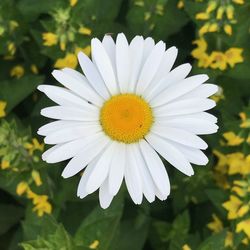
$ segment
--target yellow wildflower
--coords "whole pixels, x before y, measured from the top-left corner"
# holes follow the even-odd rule
[[[239,4],[244,4],[245,3],[244,0],[232,0],[234,3]]]
[[[27,190],[28,192],[29,187],[27,182],[23,181],[21,182],[17,185],[16,192],[19,196],[20,196],[26,192]]]
[[[75,49],[75,53],[77,56],[79,52],[83,52],[85,55],[90,56],[91,50],[91,46],[87,45],[89,46],[83,47],[85,48],[76,47]]]
[[[70,2],[70,6],[72,7],[76,5],[78,1],[79,0],[69,0]]]
[[[250,237],[250,219],[246,219],[248,220],[244,220],[237,224],[236,228],[236,232],[238,233],[242,231],[248,236],[249,239]]]
[[[41,151],[42,153],[44,150],[44,145],[43,143],[39,143],[39,141],[35,138],[33,138],[32,141],[32,143],[25,143],[24,146],[29,152],[29,155],[33,155],[34,151],[37,150]]]
[[[156,4],[156,12],[157,14],[162,16],[164,13],[164,8],[163,4],[158,4],[160,3]]]
[[[225,24],[224,27],[224,32],[230,36],[232,35],[232,26],[228,24]]]
[[[14,43],[13,42],[9,42],[11,43],[8,43],[7,48],[10,55],[13,56],[14,55],[16,51],[16,47]]]
[[[46,46],[53,46],[57,44],[58,40],[58,36],[55,34],[51,32],[45,32],[47,33],[43,33],[42,35],[43,41],[44,39],[43,45]]]
[[[233,186],[231,190],[237,194],[238,196],[243,197],[246,195],[246,191],[243,189],[237,186],[234,186],[234,188]]]
[[[249,210],[249,205],[247,204],[242,206],[241,206],[239,210],[238,211],[238,217],[241,217],[245,215]]]
[[[218,25],[217,23],[211,23],[213,24],[209,25],[208,32],[214,32],[218,31],[219,26]]]
[[[225,7],[224,6],[220,6],[217,11],[216,18],[216,19],[221,20],[225,11]]]
[[[65,67],[74,68],[74,69],[76,68],[78,63],[76,55],[72,53],[67,53],[65,57],[64,58],[60,58],[56,60],[54,67],[55,65],[55,67],[60,69]]]
[[[93,249],[97,249],[98,245],[99,247],[99,242],[100,241],[96,240],[88,246],[90,247],[88,248]]]
[[[210,63],[211,68],[216,69],[218,68],[219,69],[223,71],[224,70],[227,68],[226,59],[225,55],[224,54],[224,53],[217,51],[213,51],[210,56],[211,64]]]
[[[240,63],[244,61],[242,55],[243,49],[239,48],[232,48],[228,49],[225,53],[226,60],[228,64],[232,67],[236,66],[235,65],[235,64]]]
[[[207,224],[207,226],[212,232],[217,233],[221,232],[223,229],[223,224],[221,220],[214,214],[212,215],[213,221]]]
[[[179,0],[177,4],[177,8],[180,9],[184,8],[184,0]]]
[[[11,32],[15,30],[19,25],[15,20],[11,20],[9,23],[10,30]]]
[[[242,201],[237,197],[233,195],[231,195],[229,201],[223,203],[222,205],[227,211],[228,209],[228,219],[230,220],[238,218],[238,212],[240,208],[241,204],[242,206]]]
[[[63,51],[65,51],[66,47],[66,43],[64,41],[60,41],[60,49]]]
[[[239,136],[238,136],[233,132],[227,132],[223,134],[223,137],[226,139],[228,147],[229,146],[237,146],[244,142],[244,139]]]
[[[195,17],[197,20],[208,20],[210,16],[209,13],[203,12],[199,12],[201,13],[197,13]]]
[[[30,68],[32,72],[32,73],[37,74],[38,74],[38,69],[36,65],[34,64],[33,63],[30,67]]]
[[[248,185],[249,184],[245,181],[240,180],[236,180],[233,182],[235,186],[236,185],[237,185],[241,187],[247,187]]]
[[[52,206],[51,205],[48,201],[48,196],[46,195],[36,195],[33,199],[33,203],[35,206],[33,209],[34,212],[37,212],[38,216],[40,217],[44,215],[44,213],[51,214],[52,210]]]
[[[141,7],[145,6],[144,5],[144,1],[142,0],[137,0],[139,1],[135,1],[134,4],[135,5]]]
[[[86,27],[80,27],[78,31],[80,34],[87,35],[91,35],[92,31],[92,30]]]
[[[234,18],[234,7],[231,5],[230,5],[226,7],[226,11],[227,17],[230,21],[231,20]]]
[[[233,233],[231,232],[227,232],[226,237],[224,242],[224,246],[227,247],[233,247]]]
[[[182,246],[182,250],[192,250],[188,244],[186,244]]]
[[[216,9],[217,5],[217,1],[210,1],[208,4],[208,6],[206,10],[207,13],[210,13]]]
[[[34,199],[37,195],[37,194],[33,192],[29,187],[27,190],[27,198],[30,199]]]
[[[35,170],[32,170],[31,177],[32,175],[32,178],[37,186],[43,185],[42,184],[42,182],[39,172]]]
[[[0,118],[7,116],[6,115],[5,109],[7,105],[7,103],[3,101],[0,100]]]
[[[223,94],[223,89],[220,87],[219,87],[217,92],[213,95],[214,96],[209,97],[217,103],[221,100],[224,100],[225,98],[225,96]]]
[[[246,157],[242,154],[244,153],[237,152],[239,153],[233,153],[228,155],[228,162],[229,168],[228,173],[229,175],[240,174],[245,175],[250,173],[250,157],[248,156]]]
[[[206,33],[207,33],[210,25],[210,23],[205,23],[199,30],[199,35],[202,36]]]
[[[224,169],[224,168],[227,164],[227,159],[226,155],[225,155],[220,152],[216,150],[213,150],[214,155],[218,158],[218,161],[217,166],[221,167],[220,168],[220,169]],[[223,173],[226,173],[227,170],[224,170]]]
[[[10,76],[13,77],[15,77],[19,79],[20,78],[24,75],[24,68],[20,65],[16,65],[18,66],[13,67],[10,72]]]
[[[197,59],[201,60],[205,57],[207,56],[208,57],[206,53],[207,47],[207,43],[204,38],[200,38],[200,39],[193,41],[193,44],[197,45],[197,49],[196,47],[191,53],[192,56]]]
[[[149,12],[145,12],[144,15],[144,20],[147,21],[150,19],[151,15],[151,13]]]
[[[249,242],[248,238],[244,238],[241,242],[246,245],[250,244],[249,243]]]
[[[10,166],[10,162],[6,160],[2,160],[1,165],[1,169],[4,169],[2,170],[9,168]]]
[[[242,123],[240,125],[241,128],[250,128],[250,119],[248,119],[246,113],[242,112],[240,114],[239,112],[240,119],[241,117]]]

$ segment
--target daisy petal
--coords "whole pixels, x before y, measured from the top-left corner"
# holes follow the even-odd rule
[[[152,133],[154,133],[158,135],[171,141],[174,141],[179,143],[190,147],[202,149],[206,149],[208,146],[206,142],[196,135],[186,131],[182,129],[168,127],[161,124],[162,125],[154,125],[152,129],[151,128]]]
[[[133,149],[135,153],[135,156],[138,168],[141,175],[142,183],[142,187],[143,193],[148,201],[151,203],[152,202],[155,200],[155,192],[154,194],[155,186],[151,176],[144,159],[140,151],[139,145],[133,145]]]
[[[59,82],[67,88],[71,90],[76,94],[80,96],[86,100],[98,106],[101,106],[103,102],[102,98],[93,90],[90,88],[87,81],[80,81],[70,74],[60,70],[54,70],[52,73],[52,74],[58,82]]]
[[[57,121],[51,122],[39,128],[37,133],[40,135],[45,136],[49,134],[58,130],[58,128],[62,129],[70,127],[74,127],[75,126],[83,124],[81,123],[83,122],[66,121],[61,120]],[[96,125],[96,122],[95,123]]]
[[[150,37],[148,37],[144,40],[143,53],[143,57],[142,62],[145,62],[152,51],[155,45],[155,44],[154,40]],[[142,66],[145,64],[140,65]]]
[[[190,132],[198,135],[211,134],[217,132],[218,128],[219,127],[215,124],[205,120],[201,119],[185,117],[179,116],[181,117],[176,117],[174,118],[170,117],[170,119],[166,119],[165,121],[160,121],[156,124],[160,124],[160,125],[169,127],[176,128],[184,129]]]
[[[85,72],[84,73],[92,87],[97,93],[105,99],[109,98],[110,96],[110,95],[102,78],[100,74],[95,65],[89,58],[89,57],[84,54],[85,53],[80,52],[78,55],[78,59],[83,72]]]
[[[154,113],[156,117],[161,116],[182,115],[195,113],[205,111],[211,109],[216,105],[215,101],[208,99],[192,98],[194,99],[187,99],[174,102],[168,104],[154,109]]]
[[[198,165],[206,165],[208,163],[208,159],[207,157],[201,150],[190,147],[177,143],[173,144],[180,150],[191,163]]]
[[[142,68],[139,78],[136,88],[136,93],[141,95],[150,83],[155,75],[158,69],[162,58],[164,54],[165,46],[166,45],[162,42],[158,42],[155,46],[145,62],[145,63]]]
[[[167,197],[169,195],[170,191],[170,185],[168,175],[164,165],[163,164],[160,158],[153,148],[144,140],[141,140],[139,143],[140,149],[144,159],[146,163],[146,165],[151,175],[155,185],[160,192]]]
[[[154,149],[173,166],[183,173],[189,176],[193,175],[195,173],[194,172],[191,165],[180,151],[170,143],[162,138],[156,135],[152,134],[148,134],[146,137],[147,140]]]
[[[93,172],[90,175],[87,182],[86,187],[86,191],[89,193],[91,193],[97,190],[102,184],[108,175],[109,170],[110,166],[113,156],[116,145],[116,142],[112,142],[111,144],[106,147],[105,151],[104,151],[94,167],[95,168]]]
[[[188,63],[184,64],[183,64],[177,67],[170,72],[160,80],[158,82],[154,82],[154,86],[153,84],[147,88],[144,94],[146,100],[150,101],[151,100],[156,96],[166,89],[170,86],[172,86],[178,82],[179,82],[185,78],[190,72],[192,68],[192,66]]]
[[[106,179],[103,184],[102,184],[100,188],[99,193],[100,206],[104,209],[108,208],[111,203],[114,196],[109,193],[109,190],[108,179]]]
[[[117,143],[117,145],[115,151],[117,151],[113,154],[113,158],[111,162],[109,174],[109,193],[113,195],[116,195],[118,192],[123,180],[125,168],[126,156],[126,145],[123,143]]]
[[[93,159],[89,164],[84,166],[83,169],[86,168],[83,173],[79,183],[78,185],[77,192],[77,196],[81,198],[81,199],[85,197],[89,194],[86,190],[86,184],[90,175],[94,170],[94,167],[99,159],[101,155],[101,153]]]
[[[180,99],[200,98],[207,98],[214,94],[218,91],[218,86],[217,86],[213,84],[206,83],[199,86],[190,92],[180,97]]]
[[[43,154],[43,158],[46,162],[51,163],[55,163],[63,161],[71,158],[75,156],[85,145],[85,144],[94,137],[91,136],[91,138],[78,139],[67,143],[61,144],[59,144],[53,147],[48,150]]]
[[[127,159],[126,163],[125,172],[125,180],[128,191],[131,197],[131,198],[135,204],[141,204],[143,198],[142,191],[142,183],[141,178],[136,161],[132,147],[131,148],[128,144],[127,149],[127,154],[126,159]]]
[[[172,68],[174,64],[177,57],[178,51],[178,49],[174,46],[166,50],[164,54],[163,59],[155,77],[154,80],[155,81],[157,82],[168,74]]]
[[[130,75],[130,63],[129,46],[126,38],[124,34],[123,33],[119,33],[116,40],[116,63],[117,75],[119,86],[121,93],[123,93],[127,92],[128,88],[129,81]]]
[[[93,110],[84,109],[68,107],[56,106],[51,107],[45,108],[41,110],[41,115],[42,115],[49,118],[56,119],[68,120],[79,121],[96,121],[99,119],[98,114],[99,113],[98,110],[93,111]]]
[[[209,113],[205,112],[200,112],[196,113],[188,114],[179,115],[167,116],[163,117],[159,117],[157,118],[157,122],[166,121],[168,121],[176,119],[186,119],[184,118],[191,119],[197,119],[206,121],[212,123],[217,123],[218,119],[216,117]]]
[[[113,68],[111,62],[107,53],[101,42],[97,39],[96,38],[91,40],[92,56],[93,59],[105,83],[109,91],[112,95],[118,94],[118,87],[116,83],[116,80]]]
[[[92,135],[90,140],[86,141],[85,137],[84,139],[85,143],[81,149],[82,150],[78,151],[76,156],[70,160],[70,161],[64,169],[62,175],[64,178],[68,178],[76,174],[80,171],[96,157],[110,142],[110,139],[101,133],[102,134],[97,134],[93,136]]]
[[[114,47],[116,47],[115,43],[113,39],[110,35],[105,35],[102,41],[103,46],[105,49],[108,55],[112,65],[114,72],[115,76],[117,75],[116,70],[116,59],[115,52],[116,48]]]
[[[142,63],[143,54],[144,42],[143,38],[140,36],[136,36],[131,42],[129,46],[129,50],[131,61],[131,74],[129,82],[128,91],[130,93],[135,91],[136,85],[139,75]]]
[[[73,107],[86,108],[94,110],[97,110],[97,107],[93,105],[90,104],[81,98],[77,96],[70,91],[65,88],[49,85],[39,85],[37,89],[46,94],[51,100],[60,105],[65,106]]]
[[[188,78],[187,78],[180,82],[172,86],[171,86],[162,92],[150,101],[150,104],[153,106],[151,107],[156,107],[167,103],[191,91],[203,83],[208,79],[208,76],[206,75],[195,75],[197,76],[192,76]]]
[[[94,125],[82,124],[77,126],[65,128],[63,129],[59,129],[56,131],[49,134],[45,137],[44,142],[47,144],[56,144],[63,143],[74,140],[78,138],[84,137],[96,134],[97,133],[102,131],[102,129],[99,124]]]

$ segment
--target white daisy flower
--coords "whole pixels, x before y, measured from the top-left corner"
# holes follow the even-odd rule
[[[207,165],[208,159],[202,151],[207,148],[207,143],[196,135],[215,133],[218,128],[216,124],[217,118],[206,112],[215,106],[215,102],[207,98],[217,92],[218,88],[215,84],[205,83],[209,77],[204,74],[187,77],[191,69],[191,64],[183,64],[171,70],[177,56],[177,50],[175,46],[166,50],[166,44],[161,41],[155,44],[153,39],[136,36],[129,44],[124,34],[118,34],[115,43],[110,36],[105,36],[102,42],[96,38],[91,40],[92,60],[82,53],[77,56],[84,75],[70,68],[59,70],[54,70],[52,74],[64,87],[41,85],[37,88],[43,92],[58,105],[42,109],[41,114],[46,117],[59,120],[43,126],[38,130],[38,134],[45,136],[45,144],[56,144],[45,152],[41,158],[48,163],[55,163],[70,159],[62,174],[64,178],[70,177],[84,170],[78,187],[77,196],[83,198],[99,189],[99,200],[102,208],[107,208],[118,191],[124,179],[129,193],[135,204],[141,204],[144,195],[149,202],[153,202],[157,196],[160,200],[166,200],[170,192],[169,177],[159,155],[180,171],[189,176],[194,174],[191,163],[198,165]]]

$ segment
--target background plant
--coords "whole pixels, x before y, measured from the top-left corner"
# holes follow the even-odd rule
[[[91,249],[128,250],[151,249],[155,250],[226,249],[250,249],[250,113],[250,2],[246,0],[72,0],[44,0],[40,3],[32,0],[1,0],[0,5],[0,192],[0,249],[23,249],[27,250],[40,249],[56,250],[61,249]],[[134,35],[152,36],[156,41],[161,40],[165,41],[168,47],[175,45],[179,50],[178,63],[190,62],[193,66],[192,73],[207,73],[210,77],[210,81],[220,85],[220,91],[212,97],[218,104],[214,112],[219,119],[220,131],[215,135],[207,136],[209,163],[207,167],[195,167],[195,175],[190,178],[172,170],[166,162],[166,167],[170,176],[172,192],[168,200],[164,202],[157,201],[150,205],[145,200],[141,206],[134,206],[127,197],[126,190],[122,189],[108,210],[100,210],[96,193],[81,201],[74,195],[79,176],[64,181],[60,176],[62,169],[61,164],[48,165],[41,161],[41,155],[44,150],[42,139],[36,133],[38,127],[45,123],[40,114],[40,109],[50,105],[50,101],[39,93],[36,88],[40,83],[56,84],[50,74],[53,68],[79,68],[76,55],[80,50],[90,55],[90,39],[95,36],[101,38],[107,33],[115,34],[123,31],[130,40]]]

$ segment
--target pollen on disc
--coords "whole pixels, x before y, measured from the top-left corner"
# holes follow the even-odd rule
[[[153,123],[153,117],[152,110],[149,105],[145,100],[138,96],[133,94],[121,94],[112,97],[106,101],[101,109],[100,114],[100,122],[104,132],[112,139],[118,141],[126,143],[133,143],[138,141],[144,137],[150,130]]]

